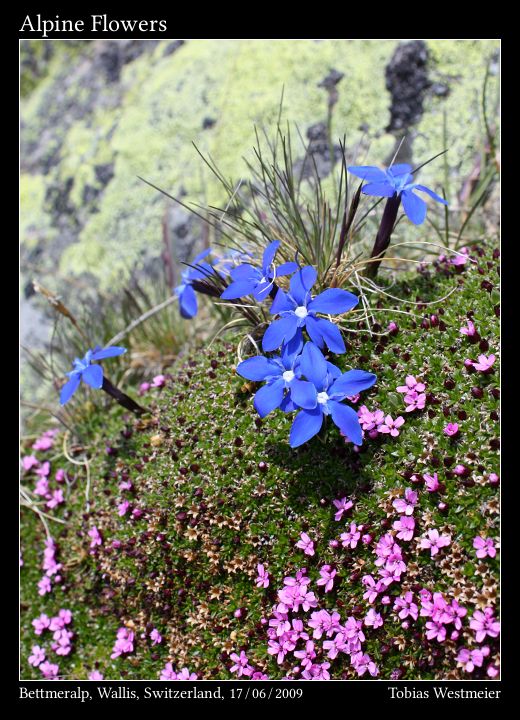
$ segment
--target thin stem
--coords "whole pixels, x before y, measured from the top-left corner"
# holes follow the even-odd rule
[[[141,415],[144,413],[148,412],[148,410],[134,401],[134,400],[114,386],[106,377],[103,377],[102,389],[119,403],[121,406],[137,415]]]

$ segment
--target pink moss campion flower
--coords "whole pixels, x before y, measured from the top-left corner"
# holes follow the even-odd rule
[[[462,326],[459,331],[461,335],[462,334],[470,338],[475,338],[478,334],[476,328],[474,324],[471,320],[466,320],[466,326]]]
[[[394,421],[390,415],[386,415],[385,419],[383,424],[378,427],[378,432],[385,434],[389,434],[393,437],[399,436],[399,428],[406,422],[402,416],[398,416]]]
[[[52,680],[56,679],[59,673],[59,667],[57,664],[53,664],[48,661],[46,661],[39,665],[39,668],[42,674],[45,679]]]
[[[24,471],[27,472],[34,468],[39,466],[40,464],[36,457],[33,455],[27,455],[22,458],[22,466]]]
[[[52,497],[51,496],[48,478],[40,478],[37,482],[34,491],[34,493],[42,497],[48,498]]]
[[[97,546],[102,546],[102,538],[101,534],[95,525],[88,531],[88,535],[91,539],[89,549],[93,549]]]
[[[134,633],[125,627],[120,627],[117,632],[117,638],[111,655],[111,659],[115,659],[123,654],[128,654],[134,651]]]
[[[475,667],[482,667],[485,658],[489,655],[490,651],[489,647],[485,646],[478,648],[472,650],[465,648],[461,648],[458,653],[456,659],[466,672],[471,673],[474,671]]]
[[[481,354],[478,358],[478,362],[472,362],[474,369],[484,374],[490,373],[495,362],[496,357],[493,353],[488,356]]]
[[[410,617],[414,620],[418,619],[419,609],[417,605],[413,600],[413,592],[407,591],[404,596],[396,598],[393,608],[394,612],[398,612],[398,617],[402,620]]]
[[[462,464],[457,464],[453,469],[453,471],[452,471],[455,475],[463,477],[469,474],[469,471],[467,467]]]
[[[440,535],[437,529],[432,529],[427,532],[427,536],[422,538],[420,544],[421,549],[429,549],[432,557],[436,555],[442,547],[450,546],[451,540],[451,536],[446,534],[444,535]]]
[[[483,538],[480,536],[476,536],[473,541],[473,547],[477,550],[476,555],[478,558],[482,558],[489,557],[494,558],[496,555],[496,551],[495,547],[494,542],[491,538]]]
[[[32,645],[32,653],[28,659],[29,664],[33,666],[33,667],[37,667],[43,663],[46,657],[44,649],[37,645]]]
[[[100,671],[94,670],[89,673],[88,678],[89,680],[96,681],[100,681],[104,679],[104,675],[99,672]]]
[[[438,478],[437,473],[433,473],[432,475],[428,474],[423,475],[424,480],[424,484],[428,492],[432,493],[438,491],[440,484]]]
[[[486,670],[486,674],[492,679],[494,679],[498,677],[500,672],[498,667],[492,664],[490,664]]]
[[[66,471],[60,468],[56,471],[55,475],[55,479],[57,483],[64,483],[67,477]]]
[[[446,436],[450,437],[454,437],[458,436],[459,432],[459,425],[456,423],[449,423],[444,427],[443,431]]]
[[[356,548],[357,545],[361,536],[361,533],[356,523],[351,523],[348,531],[340,535],[340,539],[343,547],[345,548],[349,547],[352,549]]]
[[[127,512],[130,505],[129,501],[125,500],[123,501],[117,505],[117,511],[119,516],[124,516]]]
[[[53,635],[53,641],[51,646],[54,652],[58,655],[66,656],[72,651],[71,641],[74,633],[63,628],[55,631]]]
[[[373,412],[369,411],[367,407],[364,405],[359,408],[357,415],[358,414],[359,421],[363,430],[370,432],[374,431],[375,433],[374,437],[376,437],[378,429],[384,422],[384,413],[380,409]]]
[[[398,324],[391,320],[387,326],[387,331],[391,334],[397,334],[397,333],[399,329]]]
[[[306,533],[302,531],[300,538],[296,544],[296,547],[303,550],[306,555],[313,556],[315,553],[314,547],[314,543]]]
[[[345,497],[338,500],[334,500],[333,503],[337,510],[334,516],[335,521],[340,521],[342,518],[344,513],[347,513],[353,506],[353,502]]]
[[[358,675],[358,676],[362,676],[368,671],[371,676],[375,677],[379,674],[379,670],[375,664],[368,655],[360,652],[351,656],[351,662]]]
[[[418,499],[418,493],[414,491],[410,488],[405,488],[405,495],[404,499],[400,498],[394,500],[392,504],[395,509],[398,513],[403,514],[408,516],[413,514],[414,508],[417,503]]]
[[[153,645],[161,644],[163,639],[159,632],[156,628],[153,628],[149,636],[151,640]]]
[[[475,611],[470,621],[470,628],[475,631],[476,642],[478,643],[482,642],[485,638],[487,636],[495,638],[500,634],[500,624],[494,617],[494,612],[492,608],[488,607],[483,612],[479,610]]]
[[[38,438],[32,446],[32,449],[41,451],[45,451],[53,447],[54,443],[54,436],[57,434],[57,430],[46,431],[40,438]]]
[[[151,385],[151,387],[155,387],[159,388],[163,387],[166,383],[166,377],[163,375],[158,375],[153,378]]]
[[[398,393],[408,394],[414,391],[417,393],[423,393],[426,387],[424,383],[417,381],[414,376],[408,375],[405,381],[405,385],[396,387]]]
[[[50,472],[50,464],[47,460],[40,467],[35,470],[36,475],[37,475],[41,478],[46,478],[49,476]]]
[[[445,627],[441,623],[433,621],[426,622],[426,630],[427,628],[426,636],[428,640],[434,639],[441,643],[445,641],[447,632]]]
[[[332,569],[330,565],[324,565],[320,570],[320,577],[317,581],[317,586],[324,586],[325,592],[328,592],[332,590],[334,583],[334,579],[337,573],[336,569]]]
[[[372,608],[368,612],[364,619],[364,624],[368,627],[373,627],[375,630],[383,625],[383,617]]]
[[[312,640],[308,640],[305,645],[305,650],[299,650],[294,652],[294,656],[300,660],[303,667],[309,666],[313,664],[312,662],[316,657],[316,653],[314,650],[314,643]]]
[[[270,583],[269,575],[263,564],[257,564],[257,577],[255,581],[257,587],[262,588],[267,588]]]
[[[413,537],[415,526],[415,521],[412,517],[404,515],[399,518],[398,520],[393,523],[393,528],[398,531],[397,538],[406,541],[410,541]]]
[[[138,390],[138,394],[141,396],[145,394],[150,388],[151,387],[150,383],[146,382],[142,382],[144,383],[141,383]],[[166,679],[168,678],[163,678]]]
[[[45,574],[38,583],[38,594],[41,596],[51,592],[52,588],[50,578]]]
[[[47,501],[46,506],[49,509],[53,509],[61,504],[65,502],[62,489],[55,489],[52,493],[50,499]]]
[[[191,672],[188,668],[184,667],[180,671],[177,675],[177,680],[197,680],[199,676],[195,673]]]
[[[173,669],[172,663],[168,662],[163,669],[160,674],[160,680],[177,680],[177,673]]]
[[[420,410],[424,409],[426,402],[426,393],[419,393],[416,391],[412,391],[404,396],[404,401],[406,405],[405,412],[412,412],[416,410]]]
[[[236,673],[238,677],[244,676],[248,677],[252,675],[253,671],[253,667],[250,667],[248,659],[244,651],[241,651],[239,655],[235,653],[230,653],[230,659],[235,663],[230,669],[231,673]]]
[[[50,618],[46,614],[42,613],[39,617],[32,620],[32,624],[36,635],[41,635],[45,629],[48,629],[50,625]]]

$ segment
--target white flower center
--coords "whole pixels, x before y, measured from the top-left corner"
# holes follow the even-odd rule
[[[282,377],[284,381],[289,383],[290,382],[294,379],[295,375],[293,371],[292,370],[288,370],[283,373]]]
[[[329,397],[327,393],[325,392],[321,392],[317,394],[317,402],[320,404],[324,404],[328,401]]]
[[[305,318],[308,314],[307,308],[304,306],[300,306],[295,309],[295,315],[299,318]]]

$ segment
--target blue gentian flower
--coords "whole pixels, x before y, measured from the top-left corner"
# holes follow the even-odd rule
[[[182,282],[173,290],[179,300],[180,315],[184,318],[189,319],[194,317],[198,311],[198,305],[196,295],[191,283],[195,280],[205,280],[212,271],[212,266],[208,263],[200,262],[212,252],[209,247],[198,255],[193,261],[192,265],[199,267],[189,267],[181,273]]]
[[[295,262],[288,262],[276,267],[273,264],[274,257],[280,245],[280,241],[275,240],[265,249],[262,260],[262,267],[258,268],[248,263],[242,264],[229,272],[233,281],[221,295],[221,299],[233,300],[251,294],[256,300],[261,301],[267,297],[274,284],[275,277],[287,275],[296,271],[298,267]]]
[[[348,172],[368,182],[362,189],[363,194],[379,197],[391,197],[395,195],[400,195],[405,213],[414,224],[419,225],[423,223],[426,217],[427,207],[425,201],[414,193],[414,190],[423,192],[444,205],[449,205],[444,199],[425,186],[411,182],[413,178],[411,172],[412,168],[408,163],[392,165],[385,170],[371,166],[348,166]]]
[[[280,355],[268,358],[261,355],[252,357],[240,363],[236,369],[237,373],[246,379],[258,382],[265,381],[265,385],[256,392],[254,402],[254,407],[262,418],[278,407],[287,412],[297,409],[291,398],[291,392],[296,386],[300,386],[299,396],[303,398],[307,396],[312,407],[314,395],[312,383],[300,380],[301,374],[299,367],[300,354],[303,346],[303,338],[300,330],[289,343],[283,346]]]
[[[356,445],[362,445],[362,434],[358,416],[354,409],[342,403],[345,398],[356,394],[371,387],[377,381],[374,374],[359,370],[351,370],[341,374],[340,370],[326,361],[319,349],[309,341],[303,349],[299,365],[300,372],[312,384],[313,394],[311,399],[307,382],[300,397],[300,385],[295,386],[291,393],[292,401],[302,408],[293,421],[290,434],[290,444],[292,448],[298,447],[309,440],[320,431],[325,416],[330,415],[333,421],[343,434],[349,438]]]
[[[250,252],[243,250],[238,250],[233,248],[229,248],[215,261],[214,266],[223,275],[229,276],[234,269],[241,264],[242,264],[254,259],[254,255]]]
[[[317,278],[316,270],[311,266],[305,266],[291,278],[289,293],[279,289],[270,309],[271,314],[280,315],[280,319],[276,320],[267,328],[262,341],[263,350],[267,352],[277,349],[283,342],[288,343],[301,328],[305,327],[312,341],[320,348],[326,346],[335,353],[343,353],[346,349],[339,329],[335,324],[324,318],[317,317],[315,313],[340,314],[348,311],[357,305],[359,298],[347,291],[335,288],[327,289],[312,300],[311,289]]]
[[[102,387],[103,381],[103,371],[101,365],[93,365],[91,361],[97,361],[112,357],[118,356],[126,352],[126,348],[112,346],[102,349],[97,345],[93,350],[90,348],[82,359],[76,358],[73,363],[73,370],[66,375],[71,379],[62,387],[60,398],[60,404],[65,405],[70,399],[77,389],[81,380],[93,388],[98,389]]]

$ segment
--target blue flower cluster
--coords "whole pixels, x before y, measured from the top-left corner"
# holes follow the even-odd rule
[[[62,388],[60,396],[60,404],[65,405],[76,391],[81,381],[95,389],[100,389],[103,384],[103,370],[101,366],[96,364],[92,364],[92,361],[97,361],[118,356],[125,353],[127,349],[116,346],[112,346],[102,349],[97,345],[93,350],[89,349],[83,358],[76,358],[73,363],[73,370],[66,375],[70,378]]]
[[[290,431],[290,446],[295,448],[305,443],[320,431],[325,416],[329,415],[342,433],[359,446],[362,442],[362,435],[357,413],[342,401],[372,386],[376,380],[376,375],[359,370],[353,370],[343,373],[334,365],[326,360],[320,349],[326,348],[335,353],[344,353],[346,349],[340,330],[334,323],[320,315],[338,315],[349,311],[357,305],[358,298],[347,291],[332,287],[313,297],[312,289],[317,279],[317,273],[311,265],[298,269],[295,263],[285,263],[277,268],[273,262],[280,243],[274,240],[264,252],[261,270],[249,264],[241,264],[231,272],[232,282],[220,297],[231,299],[249,295],[260,301],[272,293],[276,277],[292,273],[288,293],[278,287],[269,313],[277,318],[268,327],[262,339],[262,349],[269,354],[279,349],[279,354],[270,356],[260,355],[248,359],[238,364],[237,373],[249,380],[266,383],[255,393],[254,406],[260,416],[264,417],[278,407],[285,412],[298,411]],[[304,330],[309,338],[308,342],[304,338]]]

